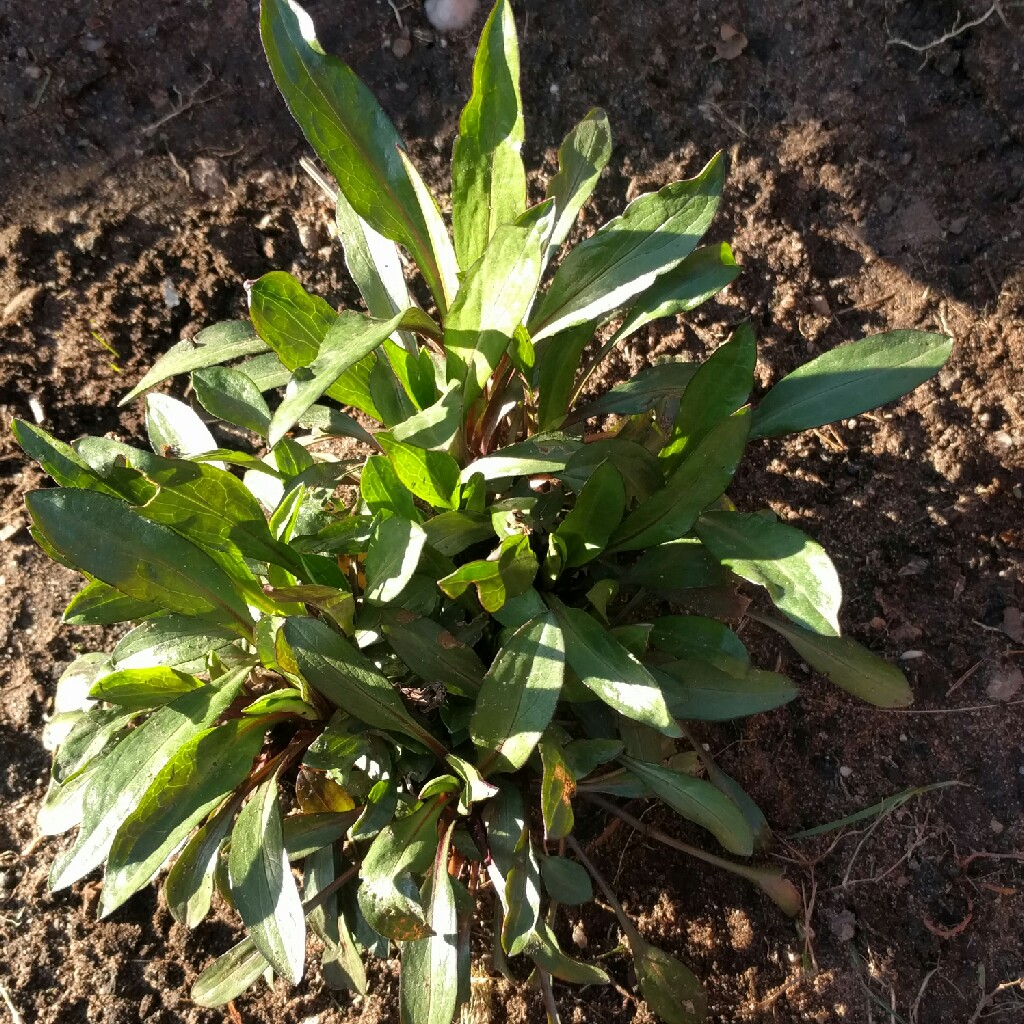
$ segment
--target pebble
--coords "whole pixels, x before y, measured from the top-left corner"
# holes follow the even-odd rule
[[[879,198],[877,204],[879,211],[886,215],[891,214],[896,205],[894,197],[889,193],[883,193]]]
[[[404,36],[400,36],[393,41],[391,48],[393,53],[396,58],[402,59],[408,56],[412,50],[412,44],[410,39]]]
[[[839,769],[839,773],[843,778],[847,778],[851,777],[853,773],[853,769],[846,765],[842,765]]]
[[[434,28],[441,32],[457,32],[467,27],[473,19],[477,12],[480,0],[425,0],[424,11],[428,20]]]
[[[811,298],[810,303],[812,310],[818,315],[822,317],[827,317],[831,315],[831,308],[826,298],[821,295],[816,295]]]
[[[39,399],[31,395],[28,399],[28,404],[34,420],[37,425],[42,425],[46,419],[46,413]]]
[[[990,828],[993,833],[997,835],[1001,834],[1004,830],[1005,826],[995,818],[993,818],[990,823]]]
[[[967,226],[969,221],[969,217],[963,216],[954,219],[949,223],[948,230],[950,234],[957,236],[963,233]]]
[[[316,225],[309,223],[303,223],[298,228],[298,234],[299,240],[304,249],[309,252],[315,252],[322,246],[322,236],[320,230]]]
[[[169,310],[178,307],[181,301],[179,294],[170,278],[165,278],[162,283],[162,294],[165,305]]]

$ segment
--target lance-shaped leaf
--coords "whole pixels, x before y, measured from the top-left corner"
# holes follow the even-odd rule
[[[251,625],[251,617],[234,584],[212,558],[171,529],[148,520],[119,499],[97,492],[61,488],[30,493],[25,499],[35,526],[47,542],[71,563],[128,596],[182,614],[236,622],[247,630]]]
[[[387,454],[397,477],[405,487],[415,495],[435,508],[446,509],[455,509],[455,491],[459,481],[459,466],[453,457],[446,452],[426,450],[398,440],[391,435],[383,432],[376,435],[377,441]]]
[[[152,393],[146,397],[145,406],[146,431],[154,452],[185,457],[207,453],[218,447],[209,429],[189,405],[161,393]]]
[[[205,668],[207,655],[213,653],[223,658],[238,638],[234,632],[200,619],[176,615],[164,615],[135,627],[118,642],[111,655],[113,666],[117,670],[126,669],[165,667],[188,673],[202,672]]]
[[[541,862],[541,871],[544,887],[551,899],[560,903],[573,906],[590,903],[593,899],[593,889],[589,875],[584,868],[575,862],[561,856],[546,856]]]
[[[673,593],[692,588],[709,588],[722,586],[728,578],[728,573],[719,566],[700,542],[695,539],[688,538],[677,542],[658,545],[647,549],[633,565],[626,570],[623,576],[623,582],[664,593]]]
[[[209,914],[214,887],[214,876],[220,850],[231,828],[240,800],[236,799],[225,806],[195,832],[182,849],[168,873],[164,888],[168,908],[175,920],[192,930]]]
[[[306,929],[301,900],[284,851],[277,777],[273,775],[260,785],[239,814],[232,831],[227,865],[232,899],[256,946],[276,972],[293,983],[299,982],[304,970]]]
[[[540,883],[540,870],[529,829],[524,827],[514,849],[506,877],[504,905],[506,909],[502,928],[501,941],[504,951],[511,956],[521,954],[533,936],[539,919],[541,898]]]
[[[455,825],[454,821],[448,827],[437,848],[431,872],[424,887],[423,896],[427,923],[433,935],[403,943],[401,957],[400,1008],[402,1024],[451,1024],[458,1005],[459,969],[457,939],[458,926],[454,888],[448,872],[448,863],[451,839]]]
[[[683,393],[670,440],[660,453],[667,471],[680,465],[719,424],[727,419],[746,402],[753,384],[753,377],[756,360],[756,339],[749,324],[742,324],[726,343],[719,347],[698,370],[691,383]]]
[[[546,196],[555,200],[555,216],[544,261],[548,262],[567,237],[580,211],[591,195],[612,151],[612,139],[609,121],[604,111],[595,107],[574,127],[561,144],[558,155],[559,170],[549,183]]]
[[[744,856],[750,856],[753,851],[753,834],[742,813],[730,799],[709,782],[682,772],[623,756],[621,762],[656,795],[685,818],[709,830],[728,851]]]
[[[183,745],[160,771],[138,805],[119,828],[108,855],[101,904],[101,916],[106,916],[150,881],[189,832],[245,779],[263,743],[264,729],[261,724],[235,719],[197,735]]]
[[[162,666],[152,668],[119,670],[105,675],[93,684],[89,692],[90,699],[105,701],[129,709],[144,709],[165,705],[183,694],[200,688],[205,684],[194,676]]]
[[[441,682],[451,691],[469,696],[477,695],[484,679],[485,667],[474,651],[433,620],[408,611],[384,608],[381,614],[382,632],[394,652],[416,676],[428,682]]]
[[[567,421],[573,423],[599,415],[614,414],[626,416],[655,411],[678,399],[688,387],[698,367],[695,363],[681,360],[673,360],[644,368],[625,382],[620,383],[585,406],[575,408]]]
[[[411,252],[442,312],[457,288],[456,263],[450,244],[437,250],[428,219],[431,213],[422,209],[419,192],[422,186],[414,169],[402,159],[404,146],[396,130],[368,89],[343,61],[324,52],[316,38],[311,18],[294,0],[263,0],[261,7],[261,35],[273,75],[295,119],[317,153],[330,170],[355,212],[382,235],[405,246]]]
[[[467,407],[479,396],[487,380],[508,348],[515,330],[526,315],[540,280],[542,257],[552,214],[551,202],[530,209],[515,222],[498,228],[483,254],[467,271],[445,322],[444,346],[447,356],[446,373],[448,381],[461,381],[463,402]]]
[[[676,658],[682,659],[695,657],[704,658],[714,663],[718,659],[723,657],[736,660],[744,664],[749,663],[749,656],[745,646],[736,633],[715,619],[693,615],[669,615],[654,620],[649,636],[651,646]]]
[[[274,414],[268,432],[268,443],[274,445],[291,429],[306,412],[344,373],[371,353],[400,326],[411,329],[427,326],[428,316],[413,306],[388,320],[379,320],[351,311],[342,311],[328,329],[315,357],[308,366],[296,369],[283,401]]]
[[[561,627],[564,639],[567,663],[586,685],[604,702],[625,716],[647,724],[668,736],[680,736],[679,731],[672,718],[657,681],[645,667],[599,623],[584,611],[565,605],[552,596],[547,599]]]
[[[544,920],[540,919],[525,952],[541,967],[554,977],[566,982],[581,985],[606,984],[610,982],[609,976],[600,968],[577,960],[564,953],[559,946],[556,937]]]
[[[370,542],[365,564],[366,583],[364,590],[365,600],[372,604],[387,605],[393,603],[410,582],[418,566],[427,541],[426,534],[420,526],[410,520],[393,515],[379,523]]]
[[[472,95],[462,113],[452,158],[452,197],[455,246],[460,266],[466,271],[480,257],[497,228],[514,221],[526,208],[526,178],[520,151],[525,135],[519,88],[519,55],[513,14],[509,0],[500,0],[494,6],[482,32],[474,61]]]
[[[75,845],[55,860],[50,877],[51,888],[56,891],[77,881],[104,861],[122,823],[138,805],[163,768],[183,745],[213,724],[233,700],[249,671],[243,668],[213,685],[186,693],[155,713],[125,737],[105,759],[85,795],[83,823]]]
[[[99,580],[90,580],[69,603],[63,614],[63,622],[75,625],[109,625],[122,622],[137,621],[147,618],[159,610],[157,603],[140,601],[123,594]]]
[[[730,512],[710,512],[701,517],[696,526],[696,532],[705,546],[716,559],[739,576],[766,589],[776,607],[794,621],[816,633],[826,636],[839,636],[838,612],[842,597],[840,583],[834,566],[824,549],[796,528],[753,514]]]
[[[294,663],[300,675],[315,689],[335,705],[374,727],[399,732],[418,740],[443,758],[445,751],[427,729],[413,718],[403,703],[401,697],[388,680],[349,642],[318,620],[301,617],[289,617],[279,634],[278,645],[284,640],[287,647],[285,657]]]
[[[98,491],[115,496],[122,496],[117,488],[110,484],[71,446],[53,437],[40,427],[15,418],[12,424],[12,432],[21,448],[42,467],[44,471],[63,487]]]
[[[550,842],[563,839],[571,833],[574,825],[574,815],[572,800],[576,790],[576,780],[569,767],[561,747],[552,737],[546,736],[540,740],[539,747],[543,769],[541,788],[541,805],[546,841]]]
[[[480,753],[479,767],[482,774],[494,772],[514,772],[524,765],[550,722],[556,708],[564,679],[565,651],[560,628],[553,614],[549,612],[519,628],[499,651],[485,677],[476,704],[470,727],[472,738]]]
[[[613,550],[637,550],[674,541],[689,533],[703,510],[722,495],[735,473],[746,444],[750,420],[749,410],[742,410],[717,425],[668,479],[664,488],[654,494],[627,517],[610,539]]]
[[[265,434],[270,422],[270,410],[257,385],[241,370],[220,366],[197,369],[192,375],[192,381],[199,403],[214,417],[250,430],[259,435]]]
[[[459,431],[463,406],[460,382],[455,381],[450,383],[437,401],[395,425],[391,432],[394,439],[426,449],[448,448]]]
[[[849,638],[837,636],[824,636],[796,625],[766,618],[757,619],[785,637],[807,662],[837,686],[875,706],[890,708],[906,707],[913,703],[913,695],[905,675],[897,668]]]
[[[497,557],[467,562],[453,572],[437,581],[438,587],[451,598],[458,599],[471,586],[475,587],[480,603],[486,611],[493,613],[500,611],[507,601],[524,593],[532,586],[537,574],[538,563],[530,545],[528,535],[516,534],[503,539]]]
[[[595,320],[621,306],[648,288],[659,275],[673,269],[692,252],[714,217],[724,180],[724,159],[717,154],[696,178],[668,185],[658,192],[635,199],[621,215],[571,251],[561,264],[542,302],[528,324],[535,342],[586,321]]]
[[[361,884],[358,891],[359,906],[371,927],[380,935],[402,942],[426,938],[432,931],[425,914],[415,878],[424,874],[433,862],[438,845],[437,826],[440,814],[451,795],[441,794],[425,802],[410,813],[384,828],[373,841],[360,867]]]
[[[769,437],[805,430],[858,415],[892,401],[908,393],[931,377],[944,365],[952,349],[952,340],[943,335],[906,330],[877,335],[830,350],[800,367],[773,387],[759,404],[754,416],[752,437]]]
[[[199,975],[191,990],[191,998],[199,1006],[214,1008],[227,1004],[240,995],[251,985],[264,975],[270,965],[251,937],[247,937],[216,960]]]
[[[413,494],[399,478],[391,461],[386,456],[370,456],[364,464],[360,479],[360,493],[363,501],[371,514],[386,512],[419,522],[420,514],[416,507]],[[352,519],[345,522],[355,528],[358,520]],[[342,530],[341,524],[331,524],[337,526],[338,530]],[[342,532],[348,534],[348,525]]]
[[[594,336],[596,323],[586,322],[547,339],[545,343],[535,347],[536,357],[536,369],[534,375],[538,396],[538,428],[542,431],[556,430],[563,424],[573,396],[577,393],[576,383],[583,352]]]
[[[488,481],[542,474],[555,474],[564,470],[568,462],[583,446],[580,441],[562,434],[538,435],[476,460],[462,470],[461,478],[465,483],[478,474]]]
[[[365,968],[344,916],[339,910],[337,893],[328,895],[325,902],[316,899],[327,887],[335,882],[338,874],[338,857],[333,846],[326,846],[308,856],[304,865],[303,892],[306,904],[318,902],[308,913],[308,922],[311,929],[324,942],[323,967],[325,981],[333,988],[345,989],[365,995],[366,987]]]
[[[732,663],[731,671],[721,668],[724,658],[717,663],[694,657],[657,666],[653,673],[661,680],[666,700],[676,718],[706,721],[722,721],[744,717],[774,709],[796,698],[799,691],[793,682],[781,674],[750,668],[741,662]]]
[[[144,391],[173,376],[206,367],[221,364],[244,356],[267,352],[268,346],[254,331],[252,325],[245,321],[229,321],[213,325],[201,331],[192,339],[183,339],[163,354],[132,390],[118,404],[123,406]]]
[[[621,521],[626,505],[626,494],[622,476],[612,461],[605,461],[595,469],[578,495],[574,507],[564,518],[554,533],[565,544],[567,553],[566,565],[571,568],[586,564],[603,552]]]
[[[707,1019],[707,997],[699,980],[694,973],[677,959],[659,948],[645,942],[633,944],[632,953],[640,991],[650,1010],[666,1024],[703,1024]]]

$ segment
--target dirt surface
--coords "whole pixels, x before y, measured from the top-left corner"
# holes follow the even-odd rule
[[[713,238],[730,240],[746,272],[721,301],[684,324],[658,323],[620,354],[605,383],[668,351],[704,357],[749,313],[761,339],[760,385],[768,385],[809,355],[869,332],[904,326],[947,331],[957,340],[950,366],[901,406],[782,442],[757,442],[733,492],[742,508],[770,505],[827,545],[845,582],[844,627],[907,670],[919,699],[912,712],[877,712],[827,687],[752,626],[744,633],[765,658],[804,683],[802,699],[774,713],[704,734],[782,834],[848,814],[907,787],[954,779],[963,784],[912,801],[869,831],[778,845],[808,903],[805,922],[788,921],[747,885],[618,830],[595,851],[650,939],[680,955],[706,979],[714,1021],[934,1023],[1024,1022],[1020,925],[1024,911],[1024,742],[1022,738],[1024,379],[1024,15],[1017,5],[925,53],[886,43],[898,35],[921,45],[988,9],[987,0],[910,2],[519,0],[529,166],[540,168],[535,191],[552,171],[558,140],[595,103],[609,110],[617,147],[582,231],[617,213],[626,198],[695,172],[718,147],[727,149],[733,171]],[[305,146],[273,86],[259,48],[254,4],[240,0],[6,2],[0,5],[0,525],[2,669],[0,792],[0,982],[27,1024],[193,1024],[230,1018],[191,1006],[187,985],[234,934],[227,916],[185,934],[150,891],[96,924],[97,882],[47,896],[45,872],[63,840],[35,841],[34,817],[49,766],[39,739],[57,676],[77,652],[109,642],[100,632],[57,625],[76,579],[41,556],[24,530],[23,494],[43,481],[16,451],[5,424],[34,413],[66,440],[87,432],[138,436],[138,408],[116,409],[117,396],[180,335],[244,312],[242,280],[285,268],[337,304],[356,302],[339,251],[328,242],[329,209],[297,167]],[[395,119],[429,182],[441,192],[477,31],[438,39],[413,1],[398,8],[412,47],[403,58],[397,16],[385,0],[319,0],[311,5],[324,43],[354,64]],[[238,1001],[234,1021],[374,1022],[396,1020],[395,965],[377,964],[367,1000],[328,993],[315,972],[296,989],[259,990]],[[558,991],[566,1020],[598,1023],[652,1019],[618,990]],[[562,918],[561,935],[595,955],[617,945],[613,920],[598,909]],[[539,1005],[513,987],[479,984],[498,1021],[541,1021]],[[615,954],[604,962],[622,985],[631,986],[629,963]],[[645,819],[685,835],[667,813]]]

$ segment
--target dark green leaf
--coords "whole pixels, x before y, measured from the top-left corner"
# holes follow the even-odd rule
[[[541,805],[545,834],[545,841],[550,842],[563,839],[571,833],[574,825],[574,815],[572,801],[576,788],[576,781],[569,768],[560,745],[547,735],[538,743],[543,769],[541,788]]]
[[[63,614],[63,622],[74,625],[109,625],[127,621],[138,621],[149,617],[159,610],[159,605],[130,598],[100,580],[90,580],[69,603]]]
[[[881,334],[835,348],[803,365],[774,386],[760,403],[754,415],[752,437],[770,437],[809,429],[839,420],[850,418],[890,402],[908,393],[934,375],[947,360],[952,348],[952,340],[943,335],[906,330]]]
[[[240,995],[264,974],[270,965],[251,938],[247,937],[215,961],[200,974],[191,990],[191,998],[199,1006],[214,1008],[227,1004]]]
[[[448,511],[432,517],[423,525],[430,545],[443,556],[451,558],[474,545],[494,537],[494,533],[490,518],[484,514],[462,511]]]
[[[561,522],[553,536],[560,538],[566,546],[566,565],[571,568],[583,565],[602,553],[620,522],[626,506],[626,494],[622,477],[612,461],[606,461],[595,469],[579,493],[574,507]]]
[[[515,632],[499,651],[485,677],[477,699],[471,725],[472,740],[481,753],[479,767],[484,775],[494,772],[514,772],[524,765],[554,714],[564,678],[565,652],[560,629],[553,615],[549,612],[542,617],[532,620]]]
[[[622,763],[660,798],[682,816],[711,831],[726,849],[738,855],[749,856],[753,853],[753,837],[750,827],[735,804],[709,782],[663,767],[623,756]]]
[[[724,656],[745,663],[749,661],[748,653],[743,643],[735,633],[723,624],[714,619],[691,615],[672,615],[655,619],[649,637],[651,646],[678,659],[701,658],[714,662],[717,656]]]
[[[654,673],[663,680],[663,690],[672,713],[678,718],[708,721],[719,721],[740,718],[774,709],[796,698],[799,690],[788,678],[777,673],[749,668],[745,662],[734,662],[732,672],[720,667],[727,659],[719,659],[717,665],[698,656],[658,666]],[[675,685],[664,679],[665,674],[669,676]]]
[[[710,512],[701,517],[695,528],[702,542],[716,559],[739,576],[766,589],[776,607],[794,621],[820,635],[838,636],[839,628],[837,616],[842,597],[840,583],[835,568],[824,549],[796,528],[753,514],[730,512]]]
[[[121,496],[117,488],[108,484],[98,472],[71,446],[51,436],[39,427],[15,418],[11,428],[16,440],[25,452],[32,458],[60,485],[65,487],[98,491],[115,496]]]
[[[633,415],[652,411],[661,403],[679,398],[687,389],[698,368],[697,364],[679,359],[644,368],[628,380],[614,387],[585,406],[575,409],[569,418],[569,422],[575,422],[595,416],[608,414]]]
[[[618,471],[625,486],[627,501],[634,499],[642,503],[664,485],[664,478],[658,458],[641,445],[627,439],[615,437],[587,442],[570,459],[564,470],[555,475],[567,486],[579,493],[596,470],[605,462],[611,463]]]
[[[206,554],[167,527],[148,521],[119,499],[101,493],[61,489],[31,492],[25,500],[37,529],[57,551],[82,570],[135,599],[157,604],[173,612],[234,622],[249,630],[252,618],[230,579]]]
[[[284,847],[290,861],[300,860],[330,845],[343,837],[355,820],[356,812],[320,812],[293,814],[284,817],[282,822]],[[312,895],[305,893],[307,899]]]
[[[192,375],[193,386],[200,404],[212,415],[219,419],[241,426],[261,435],[265,434],[270,422],[270,410],[257,385],[241,370],[218,366],[195,370]]]
[[[190,831],[246,778],[263,743],[264,730],[261,724],[234,719],[222,725],[202,732],[185,743],[164,766],[145,793],[138,805],[119,827],[108,855],[101,904],[101,916],[106,916],[151,880]]]
[[[683,393],[670,440],[660,453],[668,471],[684,462],[715,427],[729,417],[746,402],[753,384],[753,377],[756,360],[756,339],[749,324],[742,324],[730,339],[714,352],[695,374],[691,383]]]
[[[660,592],[672,593],[693,588],[708,588],[718,586],[725,582],[727,574],[711,557],[701,543],[694,538],[655,546],[647,549],[633,566],[629,567],[622,578],[624,583],[640,586]]]
[[[543,858],[540,867],[544,886],[551,899],[566,905],[581,905],[590,903],[594,897],[590,877],[584,868],[575,862],[560,856],[548,856]]]
[[[452,159],[452,185],[453,227],[456,251],[461,269],[466,270],[476,262],[499,227],[513,222],[526,208],[526,178],[520,151],[525,136],[519,89],[519,55],[512,10],[507,0],[500,0],[494,6],[481,35],[474,62],[472,95],[461,116]]]
[[[596,325],[592,322],[586,322],[549,338],[543,343],[535,346],[536,364],[535,376],[538,394],[538,426],[541,431],[555,430],[562,426],[576,390],[576,384],[583,352],[594,336]]]
[[[549,602],[560,624],[564,637],[567,663],[586,685],[604,702],[625,716],[642,722],[669,736],[680,735],[667,706],[657,681],[640,662],[593,618],[581,610],[564,605],[554,597],[549,597]]]
[[[213,325],[201,331],[192,339],[184,339],[163,354],[132,390],[118,404],[123,406],[144,391],[173,376],[224,363],[237,358],[267,351],[267,345],[246,321],[229,321]]]
[[[365,462],[360,480],[360,489],[362,498],[371,513],[388,512],[415,521],[419,521],[420,515],[416,508],[412,493],[399,478],[390,460],[383,456],[371,456]]]
[[[633,949],[633,957],[640,991],[650,1010],[666,1024],[700,1024],[707,1020],[707,999],[700,982],[693,972],[674,957],[662,950],[644,942],[640,947]]]
[[[384,609],[382,613],[382,631],[392,649],[415,675],[427,682],[442,682],[450,691],[470,696],[477,694],[484,679],[485,667],[473,650],[433,620],[409,612]]]
[[[168,873],[164,888],[168,908],[175,920],[190,929],[196,927],[209,913],[214,887],[214,875],[220,850],[232,825],[239,800],[227,805],[196,831],[182,849]]]
[[[904,673],[851,639],[839,636],[824,636],[796,625],[766,618],[759,620],[786,638],[803,658],[814,668],[839,687],[873,705],[888,708],[909,706],[913,701],[913,695]]]
[[[532,939],[525,952],[541,967],[554,977],[566,982],[579,985],[608,984],[610,980],[607,974],[600,968],[574,959],[565,954],[560,948],[554,934],[546,923],[540,919]]]
[[[617,309],[650,286],[658,276],[674,268],[691,253],[707,229],[716,210],[724,178],[724,159],[718,154],[695,179],[670,184],[657,193],[645,195],[633,201],[624,212],[570,252],[560,266],[547,293],[529,324],[535,341]]]
[[[456,436],[462,424],[461,415],[463,406],[460,382],[450,383],[444,394],[438,401],[401,422],[396,424],[391,433],[395,439],[422,448],[430,449],[447,448]]]
[[[207,655],[213,653],[224,657],[238,638],[234,632],[203,620],[175,615],[166,615],[143,623],[129,632],[117,643],[112,654],[113,667],[119,670],[160,667],[174,668],[187,673],[202,672],[206,666]]]
[[[400,1007],[403,1024],[451,1024],[457,1008],[459,983],[456,901],[452,881],[448,873],[448,863],[451,838],[455,822],[449,825],[437,847],[431,872],[424,888],[423,901],[426,908],[426,922],[433,934],[403,943],[401,962]]]
[[[366,977],[364,965],[344,917],[339,911],[337,893],[326,896],[326,903],[321,900],[308,913],[309,928],[324,942],[323,965],[324,979],[330,987],[364,994],[366,990]],[[329,886],[333,884],[338,876],[338,858],[333,848],[326,847],[310,855],[304,865],[303,893],[307,904],[313,901]]]
[[[261,7],[261,34],[273,74],[290,110],[309,141],[334,176],[354,211],[382,235],[407,247],[418,265],[443,313],[457,288],[457,269],[454,252],[437,237],[438,212],[423,201],[424,186],[413,168],[405,161],[403,144],[392,124],[367,88],[341,60],[324,52],[316,38],[310,16],[292,0],[263,0]]]
[[[722,495],[734,475],[746,445],[750,419],[749,410],[741,410],[713,428],[689,456],[669,477],[664,488],[653,495],[630,514],[612,536],[610,545],[613,550],[638,550],[679,539],[690,532],[702,511]]]
[[[591,774],[596,768],[617,756],[623,750],[623,745],[619,740],[603,739],[581,739],[571,741],[562,750],[568,768],[577,780],[582,779]]]
[[[506,908],[501,937],[502,947],[508,955],[513,956],[522,953],[533,935],[539,919],[541,898],[540,885],[540,870],[529,829],[524,827],[513,852],[506,879],[504,904]]]

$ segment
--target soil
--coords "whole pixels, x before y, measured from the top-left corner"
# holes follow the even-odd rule
[[[557,141],[592,104],[607,108],[617,148],[580,231],[613,216],[627,198],[695,172],[718,147],[728,150],[732,175],[712,237],[731,241],[745,272],[724,298],[683,323],[656,323],[610,365],[604,386],[667,352],[706,356],[748,314],[760,336],[759,384],[765,387],[803,360],[840,342],[895,327],[948,331],[957,346],[941,375],[896,407],[792,439],[755,444],[732,492],[741,508],[770,507],[813,533],[832,553],[845,583],[844,628],[906,669],[918,697],[912,711],[875,711],[828,687],[753,626],[744,633],[765,659],[803,682],[801,699],[774,713],[703,733],[725,768],[747,786],[781,836],[849,814],[908,787],[956,780],[857,830],[775,847],[808,902],[803,921],[789,921],[747,885],[618,829],[594,850],[647,937],[687,961],[706,980],[713,1021],[969,1023],[1023,1021],[1024,806],[1022,506],[1024,502],[1024,14],[1016,5],[924,53],[891,43],[898,36],[922,45],[988,9],[987,0],[918,4],[897,0],[691,0],[518,0],[532,186],[537,193],[555,165]],[[244,314],[243,280],[284,268],[336,303],[356,304],[340,253],[328,241],[329,208],[297,166],[306,147],[277,94],[259,48],[255,4],[239,0],[4,2],[0,7],[0,403],[3,420],[37,415],[57,436],[140,434],[138,407],[117,410],[116,399],[174,341],[208,323]],[[186,995],[192,979],[236,934],[226,915],[187,935],[150,891],[97,924],[97,882],[48,896],[45,872],[63,840],[37,840],[34,819],[49,767],[39,739],[57,677],[76,652],[110,643],[102,632],[58,625],[76,578],[37,551],[24,528],[23,494],[44,481],[4,432],[0,437],[0,631],[3,635],[0,785],[0,984],[27,1024],[316,1021],[331,1024],[396,1020],[397,970],[377,963],[366,1000],[329,993],[315,971],[297,988],[254,989],[228,1013],[197,1010]],[[414,1],[398,7],[412,50],[387,1],[318,0],[310,5],[326,47],[347,57],[393,116],[430,184],[441,193],[481,15],[468,32],[439,39]],[[649,1013],[617,990],[559,989],[566,1021],[650,1021]],[[596,909],[562,917],[563,941],[597,955],[618,943],[612,918]],[[540,1021],[543,1011],[526,989],[481,982],[497,1020]],[[632,984],[628,960],[614,954],[604,962],[624,988]],[[685,836],[669,814],[644,819]]]

